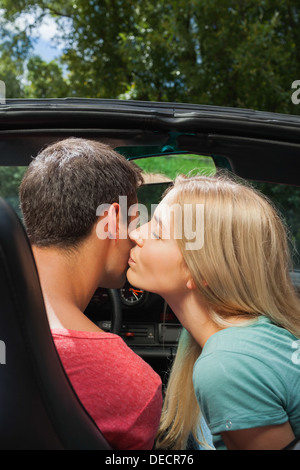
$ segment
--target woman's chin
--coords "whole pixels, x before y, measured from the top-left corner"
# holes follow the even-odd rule
[[[133,286],[138,288],[142,288],[138,285],[137,286],[137,281],[136,277],[132,272],[131,268],[129,266],[129,269],[127,271],[126,276],[129,283]]]

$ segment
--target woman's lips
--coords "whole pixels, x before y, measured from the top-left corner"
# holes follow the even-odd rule
[[[135,264],[135,262],[131,255],[131,252],[130,255],[128,262],[129,265],[134,264]]]

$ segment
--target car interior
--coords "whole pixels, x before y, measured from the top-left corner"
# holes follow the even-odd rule
[[[5,345],[5,359],[0,363],[1,387],[0,397],[1,415],[0,448],[49,449],[111,449],[108,444],[77,398],[59,360],[51,337],[34,260],[22,221],[18,197],[18,188],[23,175],[32,158],[46,145],[70,136],[89,138],[107,143],[143,170],[145,183],[139,188],[138,201],[147,207],[149,215],[178,173],[200,173],[211,175],[221,171],[231,172],[235,177],[245,179],[272,199],[284,216],[291,234],[291,247],[293,251],[294,269],[291,275],[296,288],[300,290],[300,261],[296,251],[300,249],[300,180],[297,167],[300,145],[300,117],[218,107],[162,103],[134,102],[111,100],[50,99],[46,100],[8,100],[0,109],[0,266],[1,292],[0,339]],[[176,352],[181,326],[168,305],[158,295],[138,289],[127,282],[121,289],[104,289],[99,286],[85,312],[88,317],[104,330],[117,334],[161,376],[164,386],[167,382],[169,370]],[[295,440],[286,450],[299,449],[299,441]]]

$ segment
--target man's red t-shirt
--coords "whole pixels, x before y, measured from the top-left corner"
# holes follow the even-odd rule
[[[124,450],[141,449],[150,450],[153,446],[155,436],[159,423],[162,404],[161,379],[148,364],[132,351],[120,337],[111,333],[99,332],[86,332],[63,329],[53,329],[52,333],[55,344],[65,370],[80,400],[108,441],[114,449]]]

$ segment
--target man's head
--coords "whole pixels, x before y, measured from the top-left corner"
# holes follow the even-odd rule
[[[32,244],[39,247],[74,248],[89,235],[97,220],[97,207],[102,204],[111,204],[118,201],[120,196],[127,196],[128,207],[136,202],[136,189],[142,182],[140,170],[108,146],[99,142],[77,138],[69,138],[58,142],[42,150],[30,165],[24,177],[20,187],[20,201],[28,236]]]

